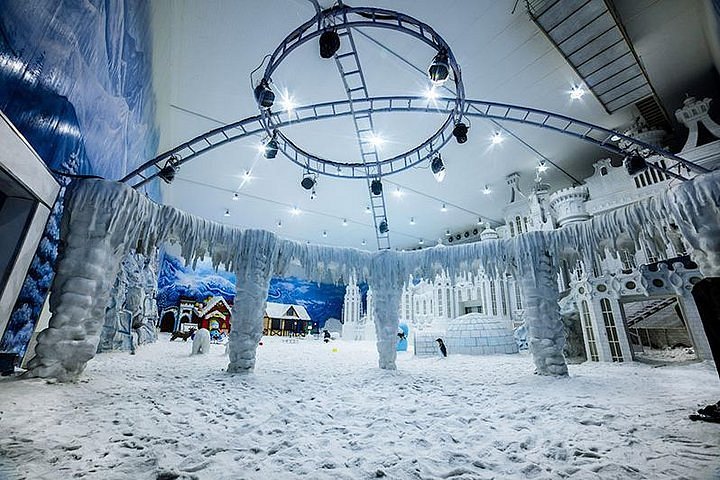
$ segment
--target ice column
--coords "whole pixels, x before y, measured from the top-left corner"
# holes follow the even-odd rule
[[[544,243],[542,233],[538,232],[530,232],[517,239],[523,243],[520,247],[524,251],[516,261],[525,265],[520,268],[518,278],[525,296],[524,303],[526,324],[528,328],[528,345],[538,372],[542,375],[567,375],[568,371],[563,351],[565,340],[564,327],[561,320],[558,299],[559,294],[556,280],[557,272],[549,255],[543,248]]]
[[[403,282],[406,277],[400,270],[397,263],[397,256],[395,252],[385,250],[377,253],[372,262],[372,270],[368,279],[369,285],[373,293],[373,313],[377,342],[377,348],[379,356],[379,365],[380,369],[396,370],[396,362],[397,353],[396,348],[398,339],[399,311]]]
[[[61,381],[74,381],[83,371],[87,362],[95,356],[105,318],[105,310],[124,252],[115,243],[110,230],[113,211],[98,209],[96,204],[88,204],[81,207],[76,206],[71,213],[66,212],[64,221],[68,222],[64,249],[50,295],[50,309],[52,313],[48,328],[39,333],[34,357],[29,362],[27,376],[47,378],[53,377]]]
[[[239,259],[234,271],[236,278],[236,294],[232,311],[232,326],[229,339],[229,352],[230,362],[228,366],[228,372],[234,373],[241,372],[249,372],[254,369],[256,358],[256,350],[262,335],[262,324],[269,286],[273,271],[273,267],[277,257],[277,237],[270,232],[255,230],[243,231],[240,247]]]

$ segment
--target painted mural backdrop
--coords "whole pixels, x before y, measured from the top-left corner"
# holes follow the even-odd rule
[[[149,3],[143,0],[2,0],[0,4],[0,108],[35,149],[50,169],[63,173],[91,175],[117,179],[156,153],[157,146],[150,64]],[[72,177],[56,176],[63,188],[57,201],[6,330],[0,342],[0,349],[23,354],[28,344],[54,276],[63,197]],[[154,198],[159,197],[156,183],[148,192]]]
[[[180,297],[190,298],[199,302],[210,296],[221,296],[230,301],[234,300],[235,292],[235,275],[230,272],[214,270],[210,262],[198,262],[195,269],[185,266],[183,260],[170,254],[164,253],[159,274],[157,302],[160,310],[178,305]],[[270,302],[301,305],[305,307],[313,320],[322,326],[328,318],[341,319],[345,289],[343,285],[320,284],[293,277],[275,278],[271,280],[268,296]]]

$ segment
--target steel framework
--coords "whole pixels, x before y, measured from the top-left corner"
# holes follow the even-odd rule
[[[707,173],[707,169],[672,153],[615,131],[566,116],[527,107],[501,103],[466,99],[464,116],[526,124],[576,138],[588,142],[615,154],[626,155],[626,149],[621,149],[617,144],[622,140],[641,150],[646,149],[661,157],[673,161],[671,165],[664,167],[650,157],[648,165],[673,177],[685,180],[684,172]],[[325,102],[295,108],[291,114],[271,113],[275,125],[284,126],[354,114],[389,112],[409,112],[446,114],[452,110],[455,98],[443,98],[429,102],[425,97],[413,96],[384,96],[360,99]],[[165,152],[146,162],[120,180],[138,188],[156,177],[169,159],[173,158],[179,166],[225,144],[255,135],[262,135],[266,132],[259,115],[255,115],[204,133]],[[279,149],[294,163],[319,174],[343,178],[365,179],[365,170],[362,163],[344,163],[321,159],[278,138]],[[384,176],[398,173],[418,163],[418,158],[422,159],[422,153],[417,149],[379,162],[380,173]],[[445,142],[450,138],[442,137]]]

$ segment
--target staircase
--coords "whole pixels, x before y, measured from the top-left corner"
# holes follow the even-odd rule
[[[648,304],[643,305],[640,309],[633,311],[632,307],[628,306],[625,307],[626,319],[626,324],[628,328],[633,328],[638,323],[648,318],[666,308],[676,303],[677,299],[674,297],[669,297],[654,301]]]

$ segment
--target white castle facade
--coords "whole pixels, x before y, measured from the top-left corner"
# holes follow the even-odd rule
[[[561,311],[570,325],[574,320],[585,359],[592,361],[631,361],[638,350],[659,345],[658,330],[664,334],[666,344],[691,342],[697,357],[702,360],[712,358],[696,305],[690,291],[702,277],[688,255],[688,251],[675,226],[668,221],[665,245],[649,244],[646,239],[619,238],[607,245],[604,256],[597,256],[589,266],[580,260],[571,265],[563,261],[558,277]],[[504,210],[504,224],[496,228],[476,226],[446,236],[442,243],[447,245],[511,237],[530,231],[560,229],[565,225],[590,219],[593,215],[609,211],[655,195],[677,180],[651,167],[633,174],[623,166],[614,166],[607,157],[594,163],[594,173],[579,185],[551,192],[538,173],[533,191],[527,195],[520,191],[518,173],[507,177],[511,198]],[[411,335],[418,332],[443,333],[451,320],[467,313],[478,313],[498,320],[512,330],[523,324],[523,295],[515,279],[509,276],[490,278],[481,270],[450,277],[446,271],[431,279],[410,278],[403,288],[399,318],[410,327]],[[720,167],[720,126],[709,117],[710,99],[687,98],[682,108],[676,110],[676,117],[689,131],[687,140],[678,155],[709,169]],[[346,338],[373,339],[372,292],[368,292],[366,309],[362,308],[360,289],[353,277],[347,286],[343,314]],[[666,133],[662,130],[649,128],[639,120],[624,134],[661,147]],[[628,153],[639,154],[666,167],[666,160],[628,149]],[[684,176],[693,176],[683,166],[673,167]],[[667,328],[657,328],[658,318],[663,319]]]

